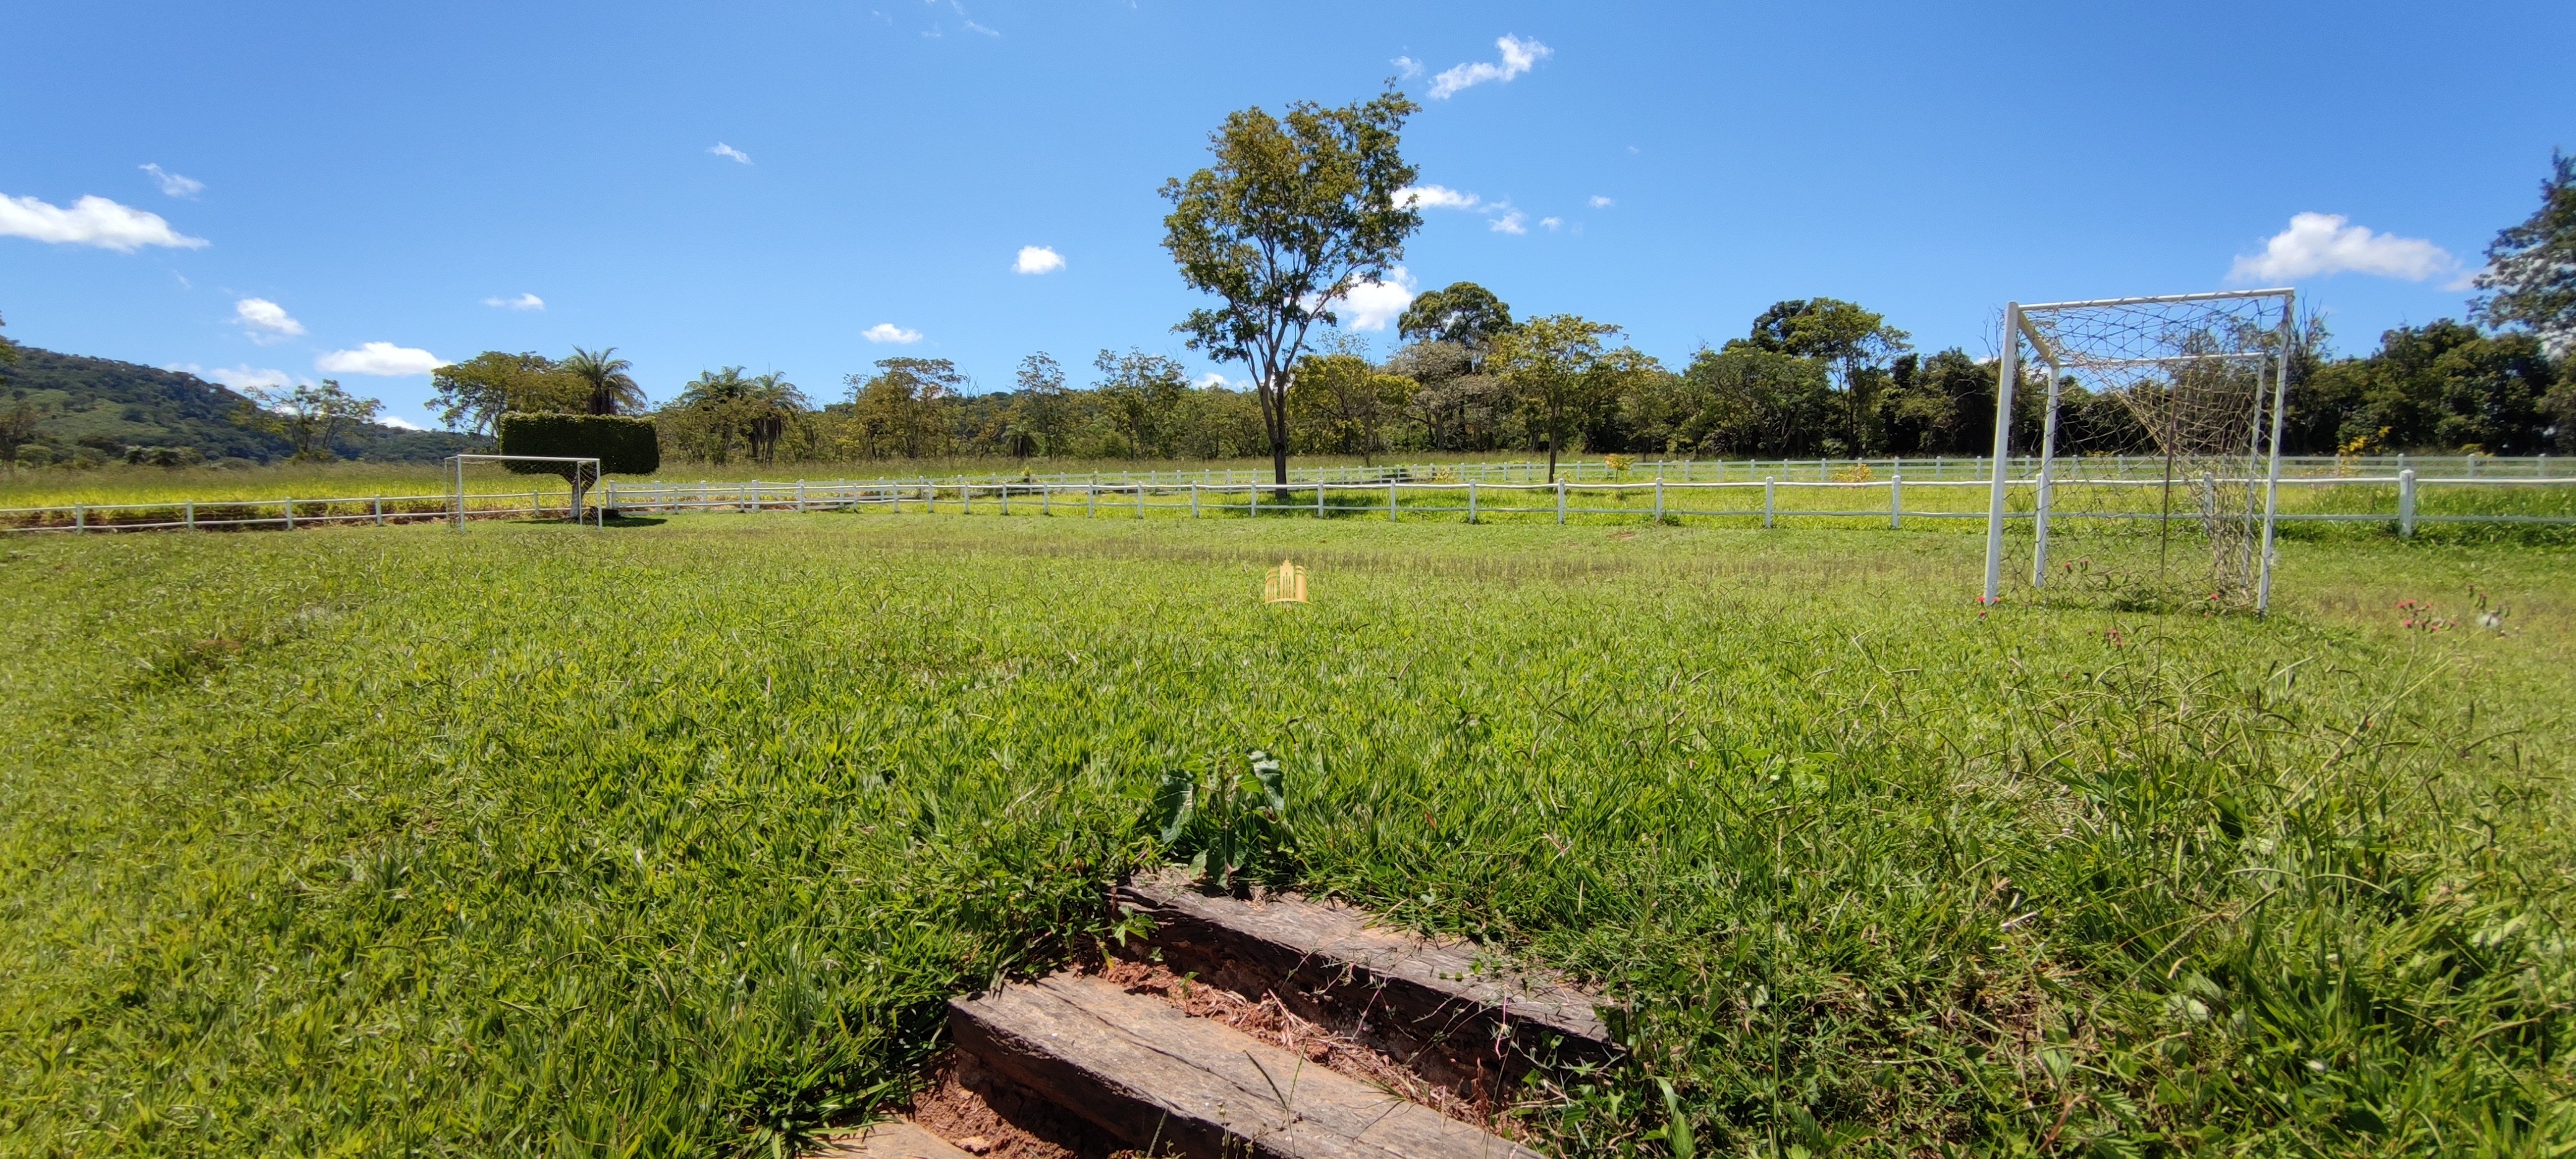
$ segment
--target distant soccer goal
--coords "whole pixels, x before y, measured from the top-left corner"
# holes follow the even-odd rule
[[[601,479],[601,460],[594,457],[570,457],[481,454],[458,454],[447,457],[444,462],[449,469],[449,510],[453,528],[462,531],[467,517],[466,466],[469,461],[499,463],[517,473],[528,474],[538,473],[560,475],[571,484],[570,510],[574,523],[583,522],[587,510],[594,526],[604,526],[604,508],[585,507],[586,492]],[[538,464],[552,464],[548,467],[534,467]]]
[[[2292,343],[2295,290],[2271,289],[2006,306],[2001,348],[1984,596],[1990,604],[2002,595],[2008,522],[2029,519],[2032,586],[2048,584],[2052,520],[2149,521],[2159,538],[2154,578],[2172,588],[2203,592],[2216,604],[2262,613],[2268,610],[2280,476],[2280,432]],[[2034,445],[2029,445],[2028,417],[2014,397],[2023,390],[2045,392]],[[2031,370],[2044,370],[2045,383],[2023,383]],[[2015,446],[2018,415],[2025,445]]]

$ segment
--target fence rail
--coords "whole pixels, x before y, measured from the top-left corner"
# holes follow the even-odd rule
[[[1391,479],[1361,482],[1126,483],[956,482],[609,484],[602,502],[624,512],[889,510],[973,514],[1012,515],[1015,499],[1021,514],[1148,517],[1151,513],[1336,516],[1378,514],[1395,521],[1407,516],[1463,514],[1470,523],[1494,516],[1541,515],[1560,523],[1579,515],[1754,519],[1771,528],[1782,518],[1881,519],[1900,529],[1906,519],[1985,519],[1982,506],[1944,509],[1905,506],[1908,491],[1982,491],[1992,485],[1987,479],[1920,480],[1897,472],[1884,480],[1786,480],[1775,477],[1731,482],[1512,483]],[[2281,522],[2393,522],[2402,536],[2424,523],[2515,523],[2576,524],[2576,516],[2502,513],[2421,513],[2418,502],[2425,489],[2441,487],[2576,487],[2576,477],[2495,477],[2423,478],[2410,469],[2391,476],[2288,477],[2280,481],[2284,489],[2372,487],[2394,488],[2392,509],[2374,512],[2284,511]],[[1883,493],[1886,501],[1866,508],[1781,507],[1783,489],[1800,498],[1813,491]],[[2060,507],[2051,512],[2054,519],[2144,520],[2175,517],[2169,512]],[[2155,479],[2077,478],[2052,482],[2063,493],[2098,487],[2112,492],[2163,486]],[[1758,492],[1762,506],[1690,507],[1692,497]],[[1542,498],[1540,506],[1490,501],[1487,497],[1530,496]],[[1606,496],[1620,500],[1617,506],[1583,505]],[[2007,511],[2009,519],[2031,519],[2033,510]],[[2036,489],[2035,478],[2012,484],[2025,492]],[[1652,500],[1644,509],[1625,500],[1630,496]]]
[[[1490,517],[1607,515],[1752,520],[1770,528],[1783,518],[1885,521],[1898,528],[1908,519],[1984,519],[1984,503],[1908,507],[1907,494],[1981,491],[1992,484],[1987,460],[1790,461],[1803,475],[1751,471],[1767,462],[1636,464],[1619,480],[1513,481],[1507,473],[1532,463],[1389,467],[1367,479],[1237,480],[1132,476],[1123,480],[971,479],[607,483],[596,493],[602,508],[623,513],[863,510],[1145,517],[1151,514],[1224,515],[1409,516],[1464,515],[1470,523]],[[0,509],[0,529],[21,532],[291,529],[314,526],[432,522],[457,518],[457,496],[450,494],[240,501],[188,501]],[[2285,473],[2284,494],[2319,488],[2394,488],[2382,510],[2282,511],[2281,522],[2384,522],[2408,536],[2423,523],[2576,524],[2576,515],[2499,512],[2421,512],[2419,499],[2429,489],[2474,487],[2514,489],[2576,487],[2576,475],[2549,475],[2546,457],[2517,460],[2452,457],[2433,461],[2461,466],[2458,475],[2428,478],[2410,466],[2389,475]],[[570,517],[568,493],[474,492],[463,497],[464,516],[475,519]],[[2167,485],[2161,478],[2087,458],[2085,475],[2053,482],[2061,495],[2091,488],[2111,493]],[[2170,513],[2069,507],[2060,502],[2052,519],[2169,519]],[[1874,496],[1866,507],[1804,506],[1818,492]],[[2035,477],[2014,476],[2011,485],[2024,495],[2037,487]],[[1686,477],[1637,478],[1660,466]],[[1876,478],[1871,462],[1892,464],[1885,478]],[[2354,460],[2321,460],[2349,473]],[[1479,467],[1507,477],[1488,480]]]
[[[1916,481],[1991,480],[1991,457],[1939,457],[1862,459],[1633,459],[1622,469],[1599,457],[1560,460],[1555,475],[1571,482],[1757,482],[1766,477],[1785,483],[1842,481],[1849,477],[1878,478],[1901,472]],[[2401,471],[2475,479],[2576,477],[2564,458],[2469,455],[2427,456],[2399,454],[2375,456],[2284,456],[2284,475],[2304,477],[2392,476]],[[992,472],[943,475],[909,474],[812,485],[891,484],[959,486],[1009,482],[1101,485],[1272,484],[1273,470],[1261,467],[1072,473]],[[1382,483],[1388,480],[1499,483],[1547,483],[1550,478],[1546,461],[1425,461],[1365,466],[1291,467],[1287,480],[1293,485],[1324,483]],[[2095,477],[2160,478],[2165,460],[2145,455],[2058,456],[2058,470],[2078,469]],[[2014,456],[2007,461],[2009,476],[2037,475],[2036,456]],[[651,485],[690,485],[684,480],[655,480]]]
[[[391,524],[451,521],[456,517],[457,497],[449,493],[308,499],[235,500],[105,504],[0,509],[0,530],[15,532],[107,532],[197,530],[209,531],[280,530],[354,523]],[[473,519],[569,517],[568,494],[530,491],[468,494],[465,514]]]

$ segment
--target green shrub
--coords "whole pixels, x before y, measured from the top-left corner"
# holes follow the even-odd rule
[[[513,412],[502,415],[498,424],[498,454],[509,455],[599,458],[603,474],[651,474],[660,467],[660,451],[653,422],[637,417]],[[512,461],[506,465],[513,473],[550,474],[570,478],[571,465]]]

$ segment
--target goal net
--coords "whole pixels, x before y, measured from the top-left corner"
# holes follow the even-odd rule
[[[594,457],[571,457],[482,454],[457,454],[445,458],[449,485],[448,509],[452,527],[462,530],[477,496],[469,491],[468,476],[469,466],[488,464],[500,468],[512,476],[545,475],[563,478],[570,486],[567,514],[572,522],[579,523],[587,517],[604,527],[605,510],[586,505],[587,491],[601,479],[601,460]],[[529,513],[542,516],[541,501]]]
[[[1994,473],[1988,519],[1986,601],[1999,599],[2009,556],[2026,556],[2033,587],[2051,583],[2051,545],[2102,545],[2107,564],[2095,577],[2156,601],[2192,600],[2262,614],[2268,607],[2279,472],[2279,437],[2294,313],[2293,289],[2260,290],[2006,306],[2000,360]],[[2078,564],[2068,558],[2054,578],[2068,579]]]

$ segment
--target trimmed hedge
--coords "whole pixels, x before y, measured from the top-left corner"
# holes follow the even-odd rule
[[[600,459],[602,474],[640,475],[656,472],[660,466],[658,437],[652,421],[638,417],[512,412],[503,414],[498,423],[498,454],[509,455],[588,457]],[[511,461],[505,465],[514,473],[569,476],[573,465]]]

